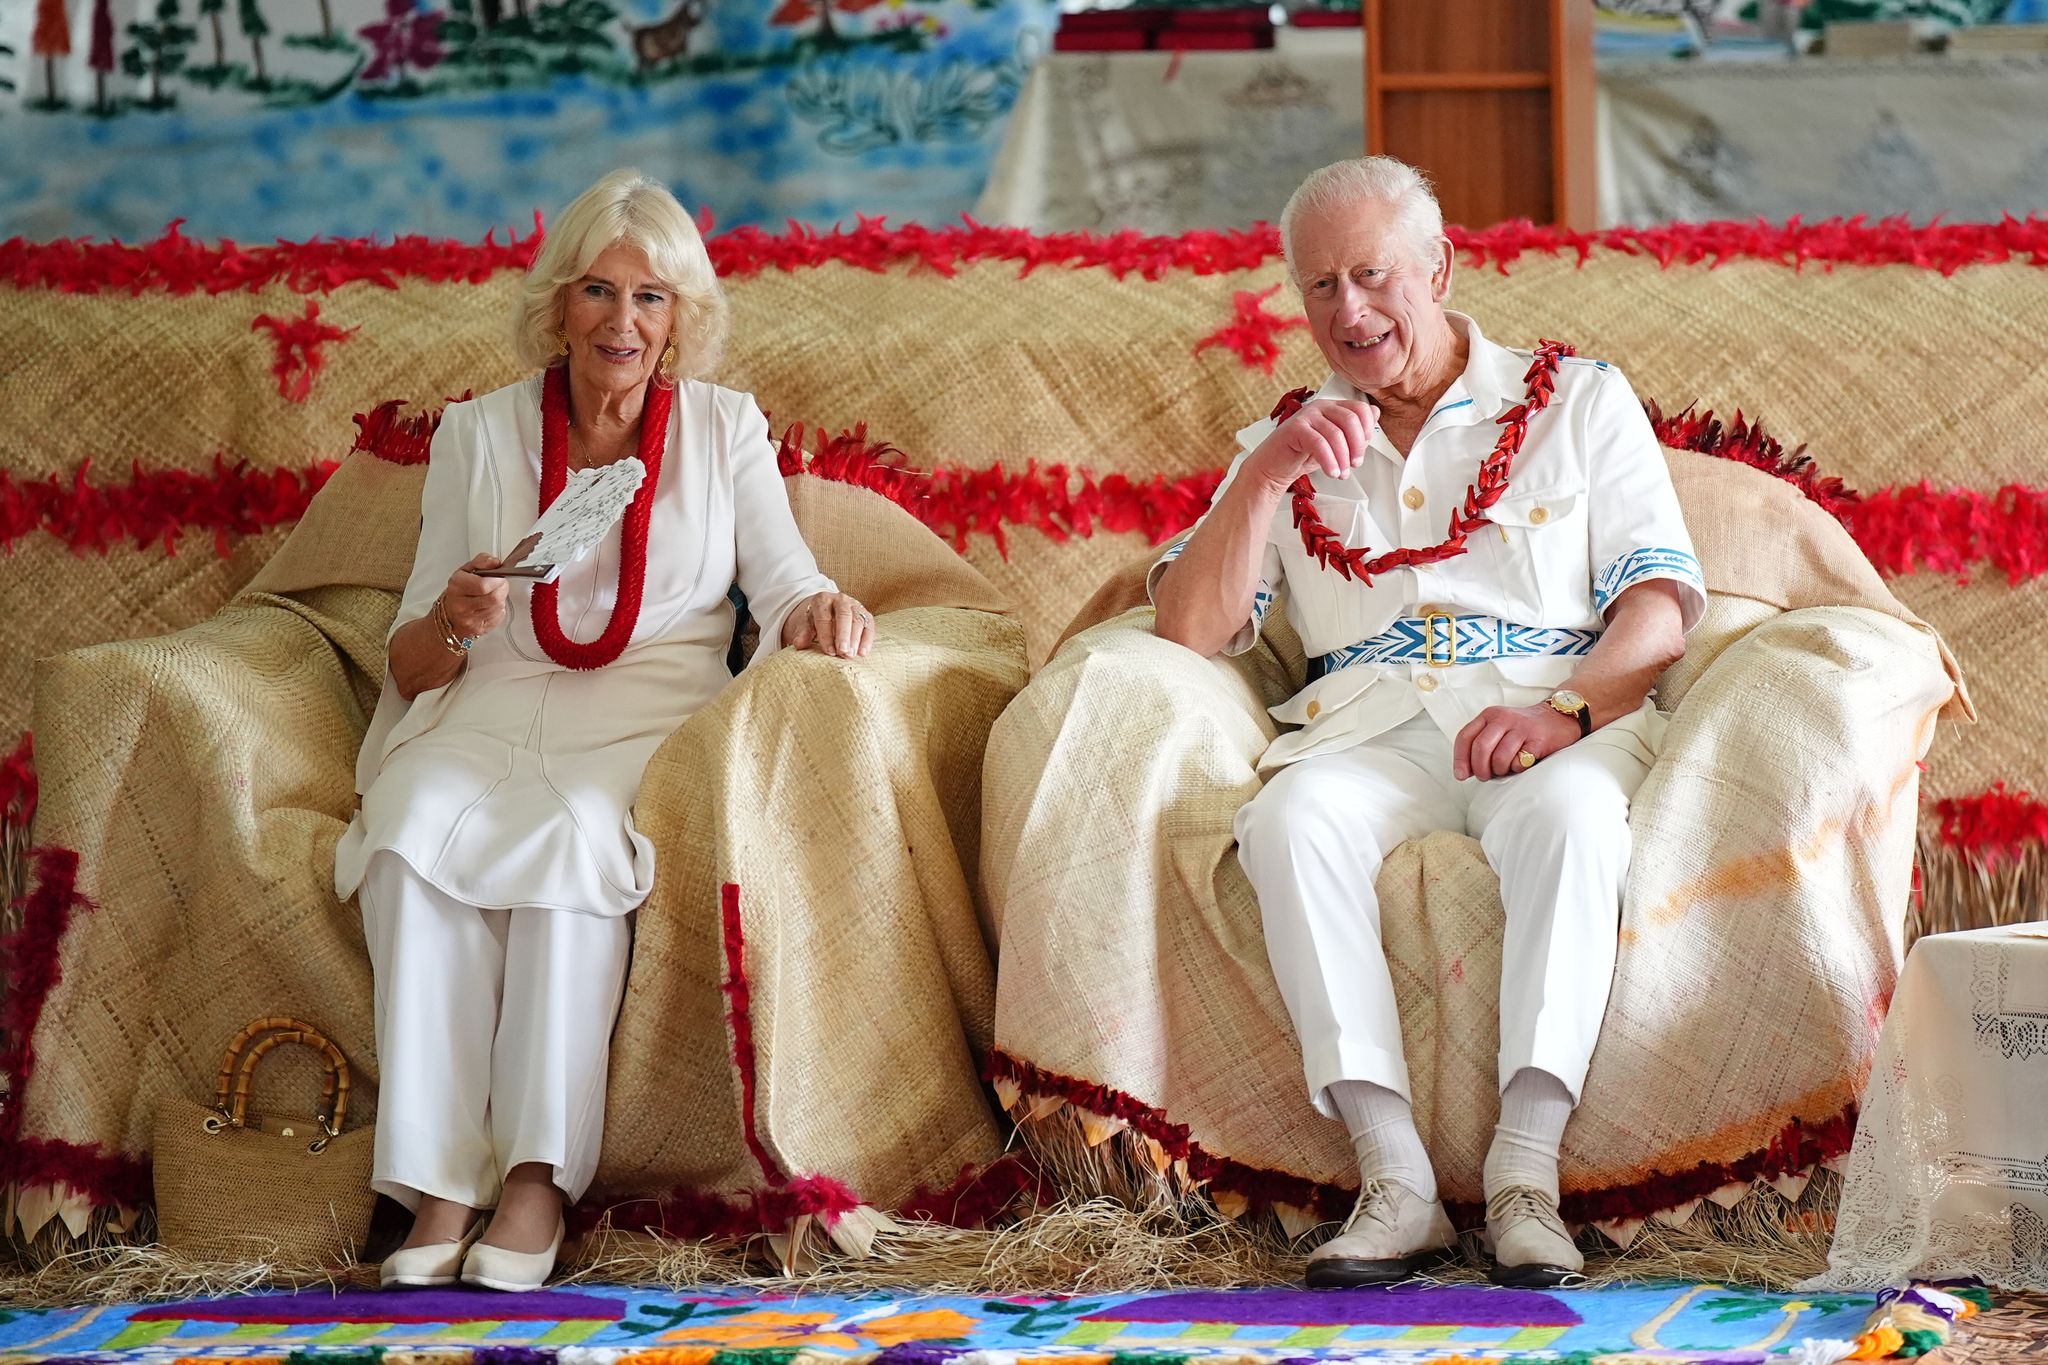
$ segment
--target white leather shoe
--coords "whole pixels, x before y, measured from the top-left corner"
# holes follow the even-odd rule
[[[1559,1215],[1556,1201],[1546,1192],[1530,1186],[1510,1186],[1489,1199],[1484,1243],[1496,1261],[1488,1277],[1497,1285],[1520,1288],[1563,1288],[1583,1279],[1584,1261]]]
[[[459,1240],[400,1249],[382,1261],[379,1273],[380,1288],[445,1286],[455,1283],[465,1257],[482,1230],[485,1220],[480,1213]]]
[[[557,1229],[549,1249],[535,1253],[521,1253],[479,1242],[471,1247],[461,1266],[461,1278],[464,1283],[509,1292],[528,1292],[540,1289],[551,1275],[565,1235],[565,1223],[558,1219]]]
[[[1426,1200],[1403,1184],[1393,1181],[1367,1180],[1351,1213],[1338,1234],[1310,1255],[1304,1279],[1309,1288],[1337,1288],[1396,1283],[1412,1277],[1417,1271],[1441,1257],[1457,1243],[1456,1233],[1439,1201]]]

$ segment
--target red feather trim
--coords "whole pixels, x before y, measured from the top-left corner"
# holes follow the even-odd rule
[[[353,414],[351,420],[359,430],[350,452],[364,452],[391,463],[406,465],[427,463],[432,441],[446,408],[427,410],[401,417],[398,410],[405,406],[405,400],[387,400],[366,413]],[[460,398],[445,400],[450,403],[470,400],[473,391],[466,390]]]
[[[971,1228],[986,1227],[1011,1212],[1028,1193],[1034,1206],[1040,1200],[1045,1178],[1027,1152],[1008,1153],[984,1167],[965,1166],[953,1182],[937,1192],[921,1187],[897,1209],[905,1218],[926,1220],[954,1227]]]
[[[18,288],[43,288],[69,293],[221,293],[258,290],[277,283],[302,294],[326,292],[354,282],[396,289],[402,279],[483,284],[501,270],[525,270],[540,244],[539,220],[534,235],[500,244],[492,231],[477,245],[407,235],[382,244],[370,239],[325,239],[245,248],[226,238],[212,246],[183,236],[178,218],[155,241],[137,246],[77,239],[33,243],[17,237],[0,244],[0,277]]]
[[[1050,1071],[999,1050],[992,1053],[985,1074],[989,1080],[1011,1080],[1031,1095],[1055,1095],[1087,1111],[1124,1121],[1131,1129],[1159,1144],[1169,1157],[1186,1163],[1191,1179],[1244,1195],[1255,1209],[1263,1210],[1279,1202],[1310,1210],[1325,1219],[1340,1219],[1348,1213],[1355,1191],[1315,1182],[1295,1175],[1211,1155],[1192,1139],[1188,1126],[1171,1121],[1165,1113],[1124,1092]]]
[[[95,1146],[48,1139],[28,1139],[17,1142],[0,1138],[0,1181],[26,1187],[67,1187],[99,1207],[118,1206],[131,1209],[149,1207],[154,1201],[151,1165],[146,1159],[106,1152]]]
[[[1693,404],[1667,418],[1654,400],[1645,400],[1644,406],[1658,440],[1666,446],[1742,462],[1790,483],[1853,532],[1855,511],[1862,497],[1836,477],[1822,476],[1803,445],[1787,453],[1781,442],[1765,434],[1761,422],[1749,423],[1739,409],[1731,424],[1725,424],[1709,410],[1696,412]]]
[[[302,319],[281,319],[268,314],[258,315],[252,322],[251,331],[270,330],[277,353],[272,367],[280,397],[295,404],[306,401],[312,384],[325,365],[324,343],[344,341],[355,335],[361,328],[342,328],[319,321],[319,303],[309,299]]]
[[[540,233],[499,244],[491,233],[476,245],[413,236],[386,242],[335,239],[245,247],[226,240],[212,247],[182,236],[178,219],[154,242],[137,246],[81,239],[33,242],[17,237],[0,244],[0,282],[76,293],[161,291],[180,294],[257,290],[276,283],[308,295],[360,282],[391,288],[403,280],[482,283],[501,271],[526,269],[540,241]],[[1446,232],[1469,265],[1507,272],[1525,256],[1574,258],[1582,266],[1597,251],[1652,258],[1665,268],[1750,259],[1789,267],[1906,265],[1948,274],[1969,266],[2014,263],[2048,266],[2048,216],[1988,223],[1939,223],[1916,227],[1905,219],[1695,223],[1576,232],[1515,221],[1480,230],[1451,227]],[[792,223],[781,233],[743,227],[706,242],[716,270],[728,278],[838,264],[876,271],[917,264],[950,276],[963,265],[991,261],[1017,264],[1024,275],[1040,268],[1095,268],[1152,279],[1180,270],[1200,275],[1251,270],[1280,259],[1279,235],[1270,225],[1152,237],[1137,233],[1039,233],[964,220],[958,227],[888,226],[884,219],[861,217],[855,227],[821,232]]]
[[[24,730],[14,750],[0,765],[0,831],[26,831],[32,824],[38,803],[39,789],[34,763],[33,734]]]
[[[1246,368],[1255,368],[1268,375],[1272,374],[1280,355],[1279,334],[1289,330],[1307,327],[1307,319],[1297,316],[1285,317],[1269,312],[1264,305],[1282,286],[1275,284],[1262,291],[1237,290],[1234,295],[1232,320],[1199,341],[1193,350],[1196,356],[1211,348],[1221,346],[1234,352]]]
[[[254,469],[244,461],[230,464],[217,452],[210,473],[179,469],[148,472],[133,464],[128,482],[95,486],[87,481],[92,462],[82,462],[68,478],[54,474],[22,484],[0,469],[0,545],[10,550],[18,539],[38,529],[59,537],[75,552],[94,550],[104,554],[116,544],[131,541],[138,549],[155,541],[172,555],[185,531],[212,530],[216,554],[227,556],[232,538],[251,535],[299,520],[313,496],[338,466],[335,461],[322,461],[301,469]]]
[[[1963,798],[1945,798],[1935,802],[1934,811],[1940,822],[1940,842],[1991,872],[2048,844],[2048,805],[2026,790],[2010,792],[2002,782],[1981,795]]]
[[[1156,1141],[1175,1159],[1185,1160],[1192,1179],[1245,1197],[1256,1211],[1280,1202],[1309,1210],[1327,1220],[1341,1219],[1349,1210],[1357,1191],[1210,1155],[1163,1112],[1126,1093],[1050,1071],[997,1050],[988,1067],[989,1078],[1014,1080],[1027,1095],[1057,1096],[1089,1112],[1120,1119],[1136,1131]],[[1813,1125],[1793,1120],[1765,1148],[1724,1164],[1701,1164],[1686,1171],[1662,1174],[1611,1189],[1568,1194],[1561,1200],[1561,1213],[1571,1221],[1588,1222],[1639,1218],[1698,1199],[1730,1183],[1798,1172],[1846,1152],[1854,1136],[1854,1106]],[[1451,1206],[1452,1217],[1463,1225],[1473,1225],[1485,1215],[1480,1206]]]
[[[656,1197],[592,1195],[569,1215],[570,1230],[580,1233],[605,1220],[616,1229],[653,1232],[676,1240],[744,1240],[764,1234],[786,1232],[796,1217],[815,1217],[829,1227],[864,1201],[848,1187],[827,1177],[804,1177],[780,1187],[724,1196],[685,1186]],[[984,1168],[966,1167],[948,1188],[932,1194],[921,1189],[896,1211],[906,1219],[930,1219],[953,1227],[983,1227],[1010,1212],[1025,1191],[1035,1189],[1040,1177],[1022,1156],[1003,1156]]]
[[[0,969],[6,981],[5,999],[0,1001],[0,1077],[5,1079],[7,1103],[0,1105],[0,1185],[18,1181],[23,1155],[19,1138],[23,1111],[21,1100],[34,1065],[33,1037],[49,994],[60,978],[59,944],[75,913],[92,910],[91,903],[76,890],[79,854],[69,849],[39,848],[32,851],[34,882],[23,901],[20,927],[0,941]]]
[[[803,473],[869,488],[903,507],[960,551],[977,535],[990,535],[1006,556],[1008,528],[1029,526],[1056,541],[1105,532],[1142,532],[1155,545],[1186,529],[1205,510],[1221,477],[1220,469],[1175,477],[1102,476],[1066,464],[912,467],[899,449],[870,437],[865,424],[837,433],[795,422],[783,431],[776,454],[784,476]],[[2016,586],[2048,573],[2048,490],[2011,483],[1989,494],[1961,488],[1939,491],[1926,483],[1881,489],[1864,497],[1819,472],[1802,448],[1790,452],[1739,412],[1731,424],[1692,408],[1668,417],[1653,402],[1646,404],[1659,439],[1672,446],[1746,463],[1787,481],[1846,525],[1880,571],[1890,576],[1939,571],[1969,582],[1975,565],[1987,564]],[[212,472],[136,472],[127,485],[89,486],[89,466],[22,484],[0,471],[0,546],[42,530],[80,551],[156,541],[172,550],[185,530],[210,529],[222,554],[232,538],[295,521],[336,465],[326,461],[295,470],[254,471],[216,456]],[[405,403],[392,399],[352,418],[359,430],[352,448],[401,465],[426,462],[442,409],[401,413]]]
[[[1989,494],[1963,488],[1939,490],[1925,480],[1919,484],[1884,488],[1870,494],[1850,513],[1849,524],[1859,544],[1882,574],[1900,576],[1922,571],[1952,575],[1960,583],[1970,583],[1975,565],[1984,564],[2004,575],[2009,586],[2018,586],[2048,573],[2048,489],[2008,484]]]
[[[757,1122],[757,1084],[756,1059],[750,1016],[750,988],[744,965],[744,937],[740,909],[740,887],[729,882],[721,888],[722,939],[726,963],[726,979],[720,988],[729,1002],[728,1018],[731,1029],[734,1063],[740,1079],[744,1141],[766,1181],[777,1187],[788,1185],[788,1178],[759,1137]]]

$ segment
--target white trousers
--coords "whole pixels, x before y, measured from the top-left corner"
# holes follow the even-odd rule
[[[385,850],[371,858],[358,894],[375,978],[375,1032],[380,1072],[372,1187],[415,1210],[423,1193],[480,1209],[497,1206],[506,1172],[529,1161],[551,1166],[555,1185],[574,1202],[594,1177],[602,1131],[610,1036],[622,996],[632,937],[629,919],[536,908],[484,910],[460,902],[426,881],[399,855]]]
[[[1424,713],[1354,748],[1309,758],[1281,770],[1235,818],[1240,860],[1257,894],[1271,964],[1301,1042],[1309,1094],[1320,1113],[1336,1118],[1326,1088],[1340,1080],[1370,1081],[1412,1099],[1393,985],[1382,942],[1375,881],[1385,858],[1404,840],[1439,830],[1461,830],[1477,838],[1500,881],[1505,912],[1498,1073],[1501,1089],[1525,1066],[1556,1075],[1577,1101],[1606,1008],[1617,949],[1621,895],[1631,852],[1628,802],[1647,774],[1646,750],[1630,725],[1597,732],[1518,774],[1485,782],[1452,779],[1451,739]]]

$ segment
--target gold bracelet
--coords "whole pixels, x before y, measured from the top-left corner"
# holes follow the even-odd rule
[[[454,629],[446,609],[444,595],[436,598],[433,608],[434,621],[441,634],[443,646],[451,653],[466,660],[475,638],[459,636]]]

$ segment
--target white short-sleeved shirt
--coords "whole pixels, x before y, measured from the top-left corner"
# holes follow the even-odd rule
[[[1251,616],[1224,649],[1230,655],[1250,650],[1272,605],[1282,599],[1310,657],[1359,642],[1427,609],[1488,616],[1529,627],[1600,629],[1605,611],[1626,589],[1659,578],[1677,583],[1688,632],[1706,609],[1704,582],[1657,439],[1639,402],[1619,370],[1599,359],[1568,358],[1560,365],[1553,401],[1531,424],[1504,494],[1488,514],[1493,523],[1469,534],[1466,553],[1438,563],[1382,573],[1368,586],[1324,569],[1307,555],[1284,497],[1272,516]],[[1468,343],[1467,366],[1426,420],[1406,459],[1378,432],[1370,444],[1374,455],[1346,478],[1311,475],[1321,517],[1350,546],[1425,548],[1438,543],[1500,433],[1497,417],[1524,400],[1531,354],[1490,343],[1469,316],[1450,311],[1446,316]],[[1264,770],[1364,741],[1424,711],[1450,736],[1490,705],[1532,705],[1569,679],[1578,658],[1554,654],[1434,667],[1422,662],[1359,664],[1331,671],[1273,710],[1276,720],[1304,727],[1277,739],[1260,765]],[[1212,510],[1248,457],[1277,425],[1270,418],[1239,431],[1240,450],[1212,501]],[[1363,395],[1334,374],[1315,397],[1352,399]],[[1148,591],[1187,542],[1184,535],[1167,548],[1150,572]]]

